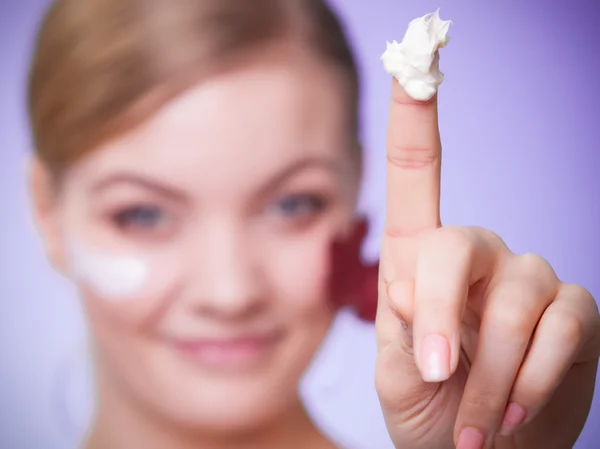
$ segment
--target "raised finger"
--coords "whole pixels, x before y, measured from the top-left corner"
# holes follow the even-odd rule
[[[439,210],[440,193],[441,146],[438,125],[437,94],[430,101],[423,102],[414,100],[408,96],[400,84],[394,79],[392,83],[390,108],[386,148],[387,168],[387,189],[385,234],[394,237],[412,237],[424,231],[437,228],[440,224]]]

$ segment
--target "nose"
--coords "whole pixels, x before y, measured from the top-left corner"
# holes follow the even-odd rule
[[[232,319],[253,314],[265,306],[267,300],[264,290],[263,274],[260,265],[260,256],[253,242],[252,236],[242,226],[229,223],[216,223],[203,233],[204,237],[198,240],[197,244],[192,246],[190,277],[188,281],[191,287],[188,302],[195,313],[209,314],[224,319]]]

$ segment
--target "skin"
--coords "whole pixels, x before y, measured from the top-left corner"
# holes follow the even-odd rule
[[[334,447],[311,424],[296,396],[297,381],[324,335],[334,313],[326,305],[327,252],[332,238],[350,228],[358,184],[358,172],[351,163],[342,78],[310,58],[287,51],[196,86],[139,129],[106,144],[70,170],[60,192],[53,191],[39,162],[32,165],[32,189],[39,223],[52,261],[68,275],[63,233],[77,233],[103,247],[162,250],[186,269],[177,293],[166,300],[107,303],[80,285],[96,349],[100,401],[87,448],[318,448]],[[424,103],[411,101],[394,81],[388,134],[387,213],[381,253],[377,326],[379,355],[375,382],[391,437],[397,448],[531,448],[570,448],[580,433],[590,407],[600,346],[598,309],[591,295],[581,287],[560,282],[549,265],[539,255],[513,255],[498,236],[481,228],[442,227],[439,218],[441,152],[436,100]],[[179,329],[191,329],[203,337],[215,331],[229,333],[272,326],[284,335],[259,364],[218,374],[180,359],[168,342]],[[168,208],[181,225],[160,222],[157,236],[148,236],[146,227],[115,230],[99,198],[89,196],[92,184],[124,170],[152,179],[152,183],[179,192],[174,197],[136,184],[113,186],[112,195],[154,202]],[[276,206],[281,197],[296,191],[325,192],[330,205],[318,213],[289,217]],[[436,335],[439,367],[433,374],[427,368],[428,352],[436,348],[423,338]],[[291,173],[287,170],[309,155],[330,163],[306,166]]]
[[[272,49],[233,71],[200,82],[157,112],[147,123],[102,145],[68,170],[58,191],[52,189],[43,166],[35,160],[32,166],[32,188],[38,220],[50,257],[59,269],[70,277],[65,234],[106,252],[125,252],[150,258],[152,278],[144,296],[114,303],[98,296],[90,287],[78,281],[95,348],[98,401],[96,414],[86,447],[119,449],[256,448],[334,448],[308,418],[297,394],[298,381],[326,334],[335,311],[327,305],[330,247],[334,238],[349,231],[353,223],[359,176],[345,98],[344,78],[332,67],[294,48]],[[270,343],[246,363],[214,366],[192,358],[173,343],[179,339],[225,339],[266,332]]]
[[[376,323],[379,353],[377,365],[376,385],[390,434],[397,447],[477,449],[483,448],[566,449],[573,446],[587,418],[593,394],[600,346],[600,320],[597,306],[590,293],[581,287],[560,282],[549,264],[539,256],[531,254],[517,255],[512,253],[498,236],[483,228],[441,227],[439,212],[441,149],[437,112],[437,96],[427,102],[412,101],[394,79],[392,86],[387,145],[387,214],[381,252],[378,310]],[[427,361],[434,351],[439,366],[433,373]]]

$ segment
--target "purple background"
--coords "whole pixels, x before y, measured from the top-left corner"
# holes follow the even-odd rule
[[[563,280],[582,284],[600,299],[600,175],[598,98],[600,21],[600,4],[590,0],[540,0],[464,1],[334,0],[334,4],[347,23],[360,64],[363,81],[363,135],[368,154],[362,209],[370,213],[374,227],[365,251],[375,257],[383,218],[384,178],[384,144],[390,81],[378,61],[386,40],[401,39],[408,20],[441,7],[442,18],[454,20],[451,45],[443,51],[441,66],[447,77],[440,91],[440,116],[445,155],[443,173],[443,219],[445,224],[474,224],[488,227],[500,234],[515,252],[537,252],[549,260]],[[35,27],[46,0],[3,0],[0,6],[0,115],[0,357],[0,447],[4,449],[65,449],[78,430],[66,426],[59,409],[66,404],[54,382],[66,359],[84,361],[85,326],[73,290],[49,270],[31,222],[24,179],[24,165],[30,148],[24,104],[24,92],[27,63]],[[600,397],[598,393],[578,448],[600,448]],[[89,405],[89,393],[80,375],[62,378],[69,386],[73,400],[71,412],[83,416]],[[79,370],[66,368],[70,374]]]

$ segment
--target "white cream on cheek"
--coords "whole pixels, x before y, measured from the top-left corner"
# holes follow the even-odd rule
[[[387,42],[386,49],[381,57],[385,70],[397,79],[409,96],[418,101],[427,101],[433,97],[445,77],[439,69],[439,55],[438,50],[446,45],[450,39],[447,34],[451,21],[440,20],[439,10],[421,17],[411,20],[402,42]]]
[[[96,294],[101,298],[113,301],[128,300],[141,292],[148,281],[150,277],[149,263],[139,257],[124,255],[110,255],[95,251],[78,242],[71,241],[69,245],[70,265],[71,273],[77,281],[84,283]]]

